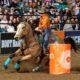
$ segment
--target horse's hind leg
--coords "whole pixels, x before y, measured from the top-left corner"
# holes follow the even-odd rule
[[[45,55],[42,60],[40,64],[31,70],[34,72],[38,71],[43,68],[46,64],[47,62],[48,64],[49,56],[47,55]]]
[[[40,59],[38,63],[39,64],[40,64],[45,56],[44,52],[43,54],[43,50],[42,48],[41,53],[39,57]]]

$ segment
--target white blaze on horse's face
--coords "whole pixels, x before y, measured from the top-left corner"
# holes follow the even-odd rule
[[[17,30],[16,33],[14,37],[16,39],[20,39],[22,36],[22,34],[25,29],[25,24],[21,23],[17,26]]]

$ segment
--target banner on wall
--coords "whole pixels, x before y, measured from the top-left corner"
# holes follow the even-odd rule
[[[51,31],[51,34],[55,34],[59,37],[63,39],[64,39],[65,35],[65,32],[63,31]]]
[[[80,47],[80,31],[66,31],[65,33],[65,37],[69,37],[68,36],[73,38],[79,47]]]
[[[16,41],[14,38],[15,33],[1,33],[0,36],[1,40],[0,38],[0,50],[1,48],[0,53],[4,54],[8,53],[12,53],[16,51],[20,46],[20,41]]]

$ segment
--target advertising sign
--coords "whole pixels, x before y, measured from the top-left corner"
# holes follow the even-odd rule
[[[1,52],[0,53],[4,54],[8,53],[12,53],[16,51],[20,46],[20,41],[16,41],[14,38],[15,33],[2,33],[0,34],[1,38],[0,36],[1,40],[0,41]]]
[[[73,38],[79,47],[80,47],[80,31],[66,31],[65,33],[65,37],[69,37],[68,36]]]
[[[64,39],[65,35],[65,32],[63,31],[51,31],[51,34],[55,34],[59,37],[63,39]]]

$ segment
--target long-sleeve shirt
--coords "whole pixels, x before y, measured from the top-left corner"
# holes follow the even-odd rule
[[[48,14],[41,14],[39,24],[38,28],[41,29],[49,28],[50,26],[50,20]]]

